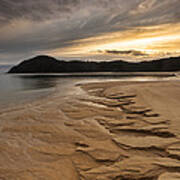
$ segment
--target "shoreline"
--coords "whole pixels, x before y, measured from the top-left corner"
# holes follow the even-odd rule
[[[53,90],[46,89],[44,90],[43,91],[48,91],[47,94],[40,95],[36,95],[36,98],[35,96],[32,98],[27,99],[25,100],[21,100],[21,102],[15,103],[15,99],[14,102],[8,102],[1,104],[0,105],[0,114],[4,111],[10,111],[11,109],[14,110],[21,108],[25,106],[32,105],[37,103],[43,100],[48,100],[48,98],[54,95],[58,92],[57,88],[55,88],[57,87],[53,88]],[[39,93],[39,94],[42,92],[38,92],[36,91],[41,91],[43,90],[34,90],[36,94]],[[13,107],[16,106],[15,108]],[[23,95],[23,92],[22,93]]]
[[[178,111],[180,95],[180,86],[177,81],[162,82],[130,82],[113,81],[109,82],[98,82],[78,83],[64,95],[60,94],[58,87],[54,93],[49,96],[28,104],[20,106],[13,110],[9,110],[0,114],[1,137],[0,138],[1,149],[0,160],[0,178],[21,180],[39,178],[55,180],[59,178],[65,180],[74,180],[79,179],[86,180],[126,179],[139,180],[143,178],[151,180],[155,179],[159,180],[180,178],[180,122],[178,119],[180,112]]]
[[[19,103],[15,104],[15,102],[9,103],[4,104],[0,105],[0,114],[4,111],[9,111],[13,110],[13,111],[17,109],[23,108],[24,106],[33,105],[39,103],[43,103],[40,101],[49,101],[47,100],[52,98],[51,97],[58,95],[59,90],[60,92],[60,88],[58,85],[52,88],[47,88],[50,89],[54,89],[52,90],[47,90],[48,92],[46,96],[44,93],[44,95],[32,98],[32,99],[25,100]],[[110,80],[101,80],[103,81],[102,83],[116,83],[118,82],[122,84],[129,85],[133,84],[134,83],[154,83],[167,82],[171,82],[169,80],[161,81],[163,80],[155,81],[147,81],[149,82],[141,81],[128,81],[128,82],[126,81]],[[95,82],[91,81],[93,82],[87,80],[87,82],[83,81],[83,83],[78,83],[78,80],[75,84],[74,82],[71,88],[74,88],[78,86],[83,89],[81,86],[83,86],[87,84],[101,84],[99,81]],[[41,90],[33,90],[36,91],[43,91]],[[15,106],[16,106],[16,108],[12,108]],[[177,80],[172,80],[175,81],[179,81]],[[43,90],[46,91],[46,89]]]
[[[47,98],[45,97],[48,96],[57,92],[56,90],[58,86],[55,86],[52,88],[43,89],[33,90],[34,91],[33,96],[35,97],[31,98],[27,99],[28,100],[23,100],[23,98],[22,99],[20,103],[18,102],[18,107],[22,105],[22,106],[36,101],[43,98]],[[164,72],[160,73],[152,72],[154,73],[150,72],[148,74],[146,73],[148,77],[151,76],[170,78],[176,77],[175,72]],[[146,75],[142,72],[138,73],[134,73],[132,72],[130,76],[129,73],[124,72],[126,73],[120,73],[113,75],[113,73],[109,73],[110,74],[106,76],[108,77],[112,74],[112,77],[121,76],[130,77],[134,77],[134,75],[138,75],[139,79],[141,77],[146,77]],[[0,104],[0,109],[1,107],[0,113],[3,110],[9,109],[13,107],[15,105],[17,106],[16,102],[15,101],[17,100],[13,100],[13,102],[10,102],[10,100],[8,100],[9,102],[4,101],[4,103]],[[41,93],[36,92],[39,91],[50,91],[43,95],[37,95]],[[50,74],[50,76],[60,76],[58,77],[64,76],[63,74],[59,75],[60,74]],[[152,80],[152,82],[160,81],[161,82],[163,80],[155,80],[157,81]],[[47,74],[38,74],[40,75],[47,76]],[[21,74],[22,75],[33,75],[31,74]],[[104,79],[101,81],[105,82],[108,81]],[[131,82],[137,81],[132,79],[132,80],[129,81]],[[26,92],[22,92],[23,97]],[[80,74],[75,73],[77,76],[77,78]],[[170,81],[167,79],[165,79],[165,81]],[[177,79],[172,79],[173,81]],[[150,82],[151,82],[151,80],[147,80]],[[54,89],[55,90],[50,90],[50,89]],[[97,73],[95,74],[99,76]],[[19,74],[15,74],[15,75],[19,75]],[[114,81],[118,81],[118,78],[117,80]],[[1,74],[4,75],[4,73]],[[104,76],[104,74],[101,75]],[[87,81],[89,82],[88,79]],[[10,75],[12,75],[11,73]]]

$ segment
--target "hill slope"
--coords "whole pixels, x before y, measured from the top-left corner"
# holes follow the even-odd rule
[[[59,61],[56,59],[52,57],[46,56],[37,56],[37,57],[21,62],[19,65],[12,67],[8,73],[63,73],[84,72],[152,72],[179,71],[180,69],[180,57],[169,58],[146,62],[135,63],[131,63],[123,61],[101,62],[92,62],[72,61],[68,62],[64,61]]]

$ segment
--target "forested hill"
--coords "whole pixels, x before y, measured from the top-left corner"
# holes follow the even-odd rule
[[[136,63],[132,63],[120,60],[119,61],[103,62],[95,62],[73,61],[61,61],[49,56],[38,56],[31,59],[27,60],[26,60],[15,66],[10,69],[8,73],[63,73],[84,72],[160,72],[179,71],[180,69],[180,57],[175,57],[145,62]]]

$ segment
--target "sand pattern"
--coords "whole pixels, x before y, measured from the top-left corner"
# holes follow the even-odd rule
[[[80,104],[72,104],[72,110],[64,110],[67,116],[73,119],[81,119],[81,122],[75,122],[71,124],[73,128],[85,136],[93,141],[92,144],[87,140],[78,144],[78,151],[82,152],[92,158],[96,163],[100,163],[102,165],[92,168],[91,167],[84,169],[77,165],[79,170],[79,173],[83,179],[102,179],[143,180],[141,179],[153,180],[165,178],[174,179],[180,178],[180,157],[180,141],[172,131],[168,128],[171,121],[167,119],[163,119],[163,116],[154,111],[150,108],[138,103],[136,100],[136,93],[128,89],[125,89],[121,91],[119,87],[110,88],[100,86],[103,84],[88,84],[81,87],[88,92],[89,98],[80,98]],[[91,125],[92,123],[94,127],[87,127]]]
[[[49,180],[74,180],[151,180],[176,180],[180,179],[180,136],[170,128],[172,121],[168,119],[154,109],[139,98],[139,93],[128,85],[124,85],[121,83],[91,83],[79,85],[75,88],[81,88],[85,93],[69,97],[60,97],[56,94],[48,99],[11,111],[4,111],[0,113],[0,125],[1,129],[0,144],[0,179],[7,180],[34,180],[38,179]]]

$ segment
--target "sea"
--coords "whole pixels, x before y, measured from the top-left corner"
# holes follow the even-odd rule
[[[68,88],[70,91],[73,86],[80,83],[94,82],[115,81],[136,81],[140,82],[147,81],[180,81],[179,73],[140,73],[106,73],[108,72],[100,73],[84,73],[62,74],[8,74],[5,72],[0,72],[0,109],[5,108],[11,106],[15,106],[18,104],[34,101],[34,100],[46,97],[52,93],[58,90],[58,92],[64,94]]]

